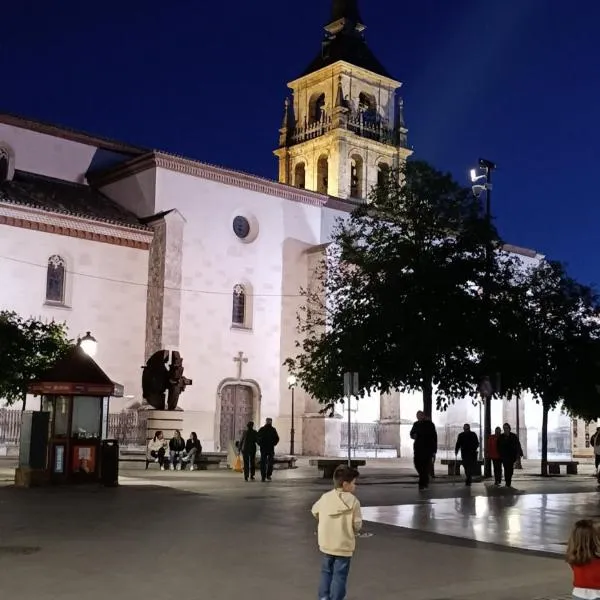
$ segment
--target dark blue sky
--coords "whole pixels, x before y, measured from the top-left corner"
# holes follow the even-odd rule
[[[463,180],[480,155],[498,163],[494,192],[494,212],[504,239],[566,262],[574,275],[586,283],[600,281],[599,257],[600,200],[596,181],[600,156],[600,35],[600,2],[593,0],[361,0],[368,42],[385,66],[403,82],[406,117],[415,154]],[[196,0],[107,0],[94,4],[72,0],[57,2],[21,0],[3,5],[0,50],[0,109],[274,178],[277,166],[272,151],[276,145],[287,81],[296,78],[318,51],[324,24],[329,16],[330,0],[279,1],[231,0],[215,3]]]

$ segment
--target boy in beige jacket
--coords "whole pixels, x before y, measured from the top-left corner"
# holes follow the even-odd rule
[[[334,476],[334,489],[324,494],[312,507],[312,513],[318,521],[318,542],[320,550],[323,554],[321,574],[318,596],[320,600],[344,600],[346,596],[346,589],[351,559],[355,549],[355,538],[362,526],[362,518],[359,500],[352,494],[355,490],[358,470],[342,465],[336,469]]]

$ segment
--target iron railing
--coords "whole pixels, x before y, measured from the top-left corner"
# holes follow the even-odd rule
[[[148,413],[143,411],[125,410],[119,413],[111,413],[108,417],[108,438],[118,440],[121,446],[141,446],[145,448]],[[21,428],[22,411],[13,409],[0,409],[0,445],[11,446],[19,444]]]

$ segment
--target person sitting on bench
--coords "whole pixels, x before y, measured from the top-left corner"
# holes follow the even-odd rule
[[[179,430],[175,430],[174,435],[169,442],[170,458],[170,466],[171,470],[175,469],[180,470],[181,468],[181,458],[185,450],[185,442],[183,439]]]
[[[181,459],[182,463],[189,463],[190,470],[194,470],[196,461],[202,451],[202,447],[200,442],[197,436],[196,432],[191,432],[190,437],[187,441],[185,446],[185,450],[183,454]]]
[[[165,463],[169,464],[167,459],[166,461],[165,458],[167,447],[167,442],[163,435],[162,431],[157,431],[155,434],[153,439],[149,441],[147,449],[147,456],[149,460],[157,462],[163,471],[165,467]]]

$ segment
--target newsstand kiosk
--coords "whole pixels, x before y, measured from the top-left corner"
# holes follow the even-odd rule
[[[117,485],[118,473],[118,445],[116,441],[107,439],[109,403],[110,397],[123,397],[123,387],[113,382],[89,355],[79,345],[72,348],[69,353],[37,381],[30,383],[28,393],[41,396],[41,416],[47,425],[46,434],[47,449],[46,453],[45,480],[50,483],[73,483],[102,482],[106,485]],[[31,438],[22,440],[19,466],[21,471],[29,467],[20,460],[31,453],[29,449],[37,445],[32,435],[39,427],[26,426]],[[35,423],[36,411],[23,419]]]

